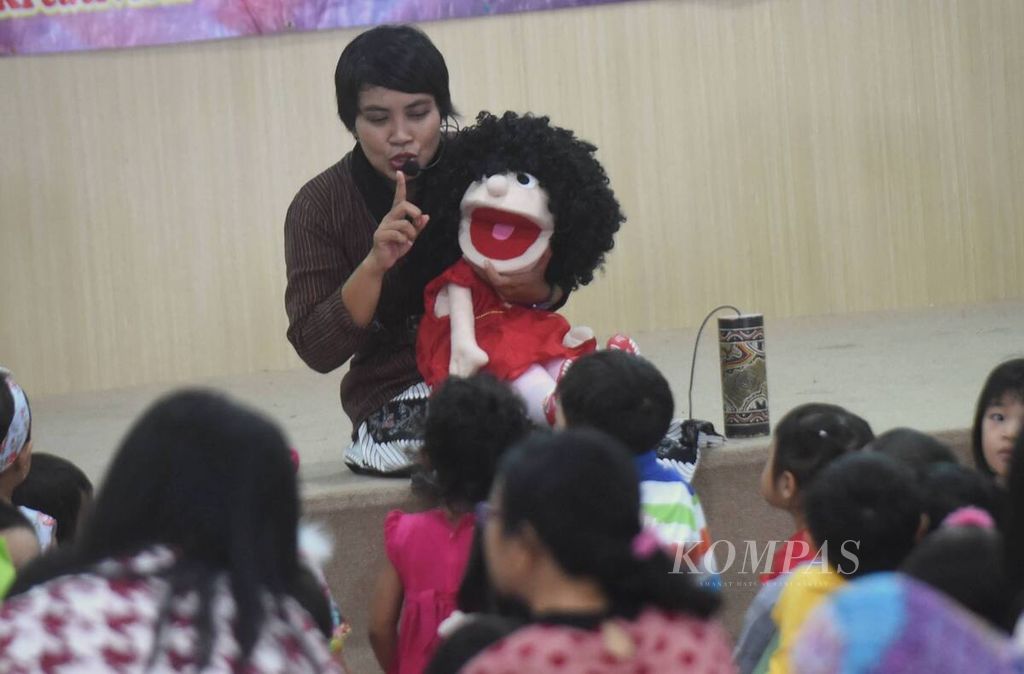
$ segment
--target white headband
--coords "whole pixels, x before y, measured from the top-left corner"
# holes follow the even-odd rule
[[[9,427],[0,445],[0,472],[6,470],[17,458],[25,446],[31,424],[31,417],[27,398],[19,385],[14,381],[9,372],[0,368],[0,374],[7,374],[6,383],[14,402],[14,413]]]

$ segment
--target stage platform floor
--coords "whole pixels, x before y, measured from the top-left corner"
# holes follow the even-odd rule
[[[1000,303],[907,311],[783,319],[765,318],[770,413],[774,422],[795,405],[816,400],[840,404],[866,417],[877,433],[900,424],[931,432],[969,427],[975,400],[988,370],[1003,359],[1024,355],[1024,302]],[[340,409],[338,386],[342,371],[323,376],[305,368],[202,380],[194,384],[219,389],[261,409],[281,423],[301,458],[301,480],[306,497],[357,496],[404,487],[405,482],[353,475],[342,465],[341,455],[352,428]],[[132,388],[33,398],[35,450],[60,454],[77,463],[97,484],[130,423],[154,399],[179,385],[153,385]],[[679,415],[686,416],[690,361],[696,328],[634,335],[643,353],[662,370],[672,385]],[[700,344],[693,394],[693,416],[711,421],[721,430],[722,419],[716,324],[711,320]],[[729,442],[718,452],[764,442],[756,439]]]

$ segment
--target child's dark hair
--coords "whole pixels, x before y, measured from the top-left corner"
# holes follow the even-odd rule
[[[984,384],[977,402],[972,430],[972,452],[977,469],[991,477],[996,475],[985,458],[982,446],[982,428],[985,411],[990,406],[1000,401],[1003,397],[1008,395],[1024,402],[1024,358],[1019,358],[1006,361],[997,366],[989,375]]]
[[[1008,495],[1006,515],[1002,529],[1005,549],[1005,563],[1009,592],[1015,611],[1014,616],[1019,615],[1024,609],[1024,457],[1024,433],[1020,433],[1015,444],[1007,482],[1007,491]]]
[[[93,494],[93,486],[83,471],[68,460],[51,454],[33,452],[31,469],[26,479],[14,490],[12,500],[16,505],[23,505],[47,514],[57,521],[56,538],[59,544],[65,544],[75,539],[80,511],[84,500]]]
[[[487,568],[483,542],[483,529],[480,522],[476,522],[468,560],[456,598],[457,609],[467,614],[488,614],[498,616],[520,622],[528,621],[530,614],[528,607],[520,600],[514,597],[504,596],[499,593],[491,581]]]
[[[839,406],[821,403],[810,403],[793,408],[780,420],[775,429],[775,449],[773,465],[773,477],[777,478],[785,471],[792,473],[800,490],[806,489],[811,480],[827,465],[845,454],[859,450],[874,438],[870,425],[863,419]]]
[[[31,523],[20,510],[16,506],[1,500],[0,501],[0,531],[22,528],[31,531],[35,531]]]
[[[264,599],[293,594],[301,581],[297,548],[298,490],[287,443],[278,427],[266,417],[217,394],[200,390],[184,390],[167,396],[153,404],[132,426],[116,453],[97,496],[93,513],[64,563],[47,569],[51,576],[90,572],[103,560],[130,555],[155,545],[166,545],[178,551],[179,559],[165,575],[169,588],[160,611],[154,648],[162,648],[159,631],[166,626],[170,604],[183,593],[198,592],[199,667],[209,662],[214,639],[213,602],[217,578],[227,575],[237,611],[233,628],[243,662],[251,654],[269,609]]]
[[[510,634],[523,625],[523,621],[512,619],[497,615],[480,614],[472,616],[469,621],[448,638],[441,642],[423,674],[458,674],[470,660],[493,644]]]
[[[1003,518],[1000,490],[991,479],[973,469],[958,464],[940,463],[931,466],[921,475],[919,481],[925,504],[925,512],[929,519],[929,531],[939,528],[945,518],[957,509],[968,506],[974,506],[985,510],[998,522]]]
[[[804,503],[808,526],[814,543],[819,546],[827,545],[827,559],[832,568],[847,576],[857,576],[872,572],[896,569],[913,547],[919,530],[924,507],[922,499],[914,483],[914,475],[911,469],[891,458],[877,453],[856,452],[838,459],[822,470],[807,490]]]
[[[639,356],[616,350],[605,350],[586,355],[573,363],[557,386],[557,393],[567,424],[572,427],[584,425],[599,429],[620,441],[632,452],[638,454],[652,450],[665,435],[669,427],[674,409],[673,395],[666,379],[653,364]]]
[[[330,640],[334,629],[331,607],[329,600],[315,573],[306,564],[299,564],[297,577],[292,589],[291,595],[307,612],[325,639]]]
[[[0,441],[5,438],[8,430],[13,419],[14,409],[14,400],[10,390],[7,385],[8,374],[2,369],[0,369]]]
[[[487,373],[467,378],[450,377],[431,395],[425,424],[423,454],[436,474],[437,495],[444,504],[458,510],[465,510],[488,497],[500,457],[509,447],[524,437],[531,428],[522,400],[506,385]]]
[[[346,46],[339,58],[335,72],[336,97],[339,117],[349,131],[354,132],[360,92],[367,87],[377,86],[406,93],[427,93],[433,95],[442,119],[453,117],[456,113],[452,103],[449,88],[449,73],[442,54],[422,31],[410,25],[382,25],[361,33]]]
[[[865,446],[865,450],[878,452],[889,456],[904,463],[918,475],[922,476],[935,464],[959,464],[958,460],[950,447],[932,436],[910,428],[895,428],[881,434]]]
[[[960,603],[964,607],[990,622],[994,626],[1004,629],[1009,601],[1006,591],[1002,539],[996,531],[973,526],[955,526],[940,529],[930,534],[911,551],[900,567],[900,571],[926,583]]]
[[[645,554],[634,554],[633,541],[641,530],[639,480],[629,451],[612,437],[593,429],[573,429],[550,436],[533,436],[506,456],[499,471],[500,499],[498,510],[506,534],[516,532],[529,525],[563,571],[571,576],[595,579],[607,595],[614,613],[631,618],[646,604],[707,618],[716,610],[719,598],[697,587],[690,576],[673,572],[673,562],[659,547]]]

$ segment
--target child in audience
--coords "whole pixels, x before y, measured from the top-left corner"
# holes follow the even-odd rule
[[[30,561],[40,555],[40,547],[33,528],[28,519],[13,505],[0,501],[0,600],[2,600],[18,572]]]
[[[996,367],[989,375],[978,398],[972,433],[972,448],[976,467],[984,473],[995,478],[999,484],[1004,484],[1009,472],[1009,464],[1014,443],[1024,430],[1024,358],[1007,361]]]
[[[864,450],[878,452],[889,456],[902,462],[913,470],[925,501],[925,511],[928,516],[929,531],[937,530],[950,513],[967,506],[974,506],[985,511],[998,522],[1001,512],[999,490],[991,480],[977,471],[960,465],[952,450],[945,444],[931,436],[908,428],[897,428],[881,434],[865,446]]]
[[[927,535],[911,552],[900,567],[902,572],[938,590],[993,626],[1007,631],[1013,626],[1006,623],[1009,604],[1006,589],[1002,538],[996,530],[993,518],[985,511],[971,505],[955,511],[935,530]]]
[[[900,462],[878,453],[858,452],[838,459],[824,468],[807,490],[805,502],[806,518],[811,539],[822,562],[812,561],[793,572],[786,583],[772,612],[779,634],[778,647],[771,657],[769,671],[773,674],[790,671],[789,651],[801,626],[813,608],[849,580],[875,572],[897,569],[924,532],[923,501],[915,487],[913,471]]]
[[[920,478],[921,491],[924,495],[926,511],[928,517],[929,531],[937,530],[951,513],[968,506],[976,507],[986,512],[998,523],[1003,516],[1001,491],[990,478],[974,469],[956,464],[943,463],[930,466]]]
[[[901,461],[908,465],[919,476],[923,476],[933,465],[948,464],[956,465],[960,463],[950,447],[932,436],[910,428],[895,428],[880,434],[863,448],[867,451],[876,451]]]
[[[560,425],[570,427],[588,426],[603,431],[619,441],[631,451],[640,481],[641,509],[644,524],[656,533],[676,563],[676,570],[693,570],[703,574],[706,582],[713,584],[717,570],[713,556],[707,554],[711,541],[703,509],[695,491],[679,471],[660,462],[654,450],[668,430],[674,410],[673,395],[666,379],[652,363],[637,355],[619,350],[607,350],[593,353],[576,360],[563,376],[556,389],[556,416]]]
[[[14,504],[37,510],[52,516],[56,523],[55,539],[57,545],[65,545],[72,542],[82,522],[87,515],[93,496],[93,486],[84,472],[71,462],[59,456],[39,452],[32,455],[31,469],[26,478],[13,492],[12,499]]]
[[[14,490],[25,480],[30,470],[32,458],[32,418],[28,398],[9,371],[0,366],[0,500],[11,505]],[[35,529],[36,535],[43,552],[50,547],[56,522],[48,515],[22,505],[20,509]]]
[[[438,644],[437,627],[455,609],[455,596],[466,565],[475,524],[474,506],[488,496],[500,455],[531,429],[522,402],[510,388],[486,374],[467,379],[450,378],[431,396],[425,427],[423,455],[435,478],[441,506],[421,513],[390,512],[385,521],[385,548],[388,559],[378,579],[371,607],[370,641],[380,666],[389,674],[422,673]]]
[[[815,557],[816,552],[808,541],[803,495],[819,472],[833,461],[847,454],[861,449],[874,438],[871,428],[865,420],[839,406],[820,403],[810,403],[795,408],[783,417],[776,426],[768,460],[761,475],[761,493],[770,506],[787,511],[792,517],[797,530],[775,554],[769,572],[761,577],[762,582],[767,582]]]
[[[538,674],[580,672],[655,672],[659,674],[733,672],[725,632],[709,619],[719,603],[716,595],[700,588],[688,574],[672,573],[673,561],[664,551],[655,533],[641,527],[639,481],[628,451],[616,440],[593,429],[575,429],[548,436],[530,438],[504,459],[489,501],[481,508],[487,564],[491,580],[501,593],[515,597],[529,608],[532,622],[486,649],[463,667],[464,674],[480,674],[511,671]]]
[[[73,546],[61,547],[38,560],[48,573],[35,575],[36,584],[0,605],[0,672],[245,672],[249,674],[335,674],[341,670],[330,661],[327,645],[292,595],[305,595],[296,544],[300,502],[284,436],[272,421],[208,390],[175,391],[152,405],[129,429],[112,460],[96,499],[94,513]]]
[[[787,581],[789,572],[815,558],[817,552],[808,537],[802,497],[819,472],[831,462],[850,452],[859,450],[873,439],[872,431],[866,421],[838,406],[819,403],[812,403],[795,408],[785,415],[776,426],[768,460],[761,475],[761,494],[769,504],[789,512],[798,530],[774,553],[769,571],[760,577],[763,585],[748,608],[734,654],[734,658],[742,674],[765,671],[778,642],[778,630],[771,613]]]
[[[823,602],[808,618],[793,647],[792,660],[794,674],[1008,674],[1019,674],[1024,666],[1024,656],[1015,652],[1009,639],[935,590],[901,573],[882,572],[846,585]]]
[[[1008,490],[1007,509],[1003,532],[1005,559],[1004,567],[1008,582],[1007,593],[1010,608],[1007,623],[1015,626],[1014,639],[1019,650],[1024,654],[1024,432],[1017,437],[1007,485]]]

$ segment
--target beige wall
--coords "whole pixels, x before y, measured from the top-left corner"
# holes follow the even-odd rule
[[[681,0],[632,3],[424,25],[450,61],[456,103],[469,119],[481,108],[542,111],[596,143],[629,217],[605,274],[573,299],[570,316],[603,332],[694,325],[712,305],[727,301],[772,316],[847,312],[1024,297],[1024,23],[1021,0]],[[334,161],[352,142],[334,117],[332,73],[337,54],[356,30],[115,52],[0,60],[0,358],[35,395],[298,366],[284,335],[282,221],[289,200],[303,181]]]

